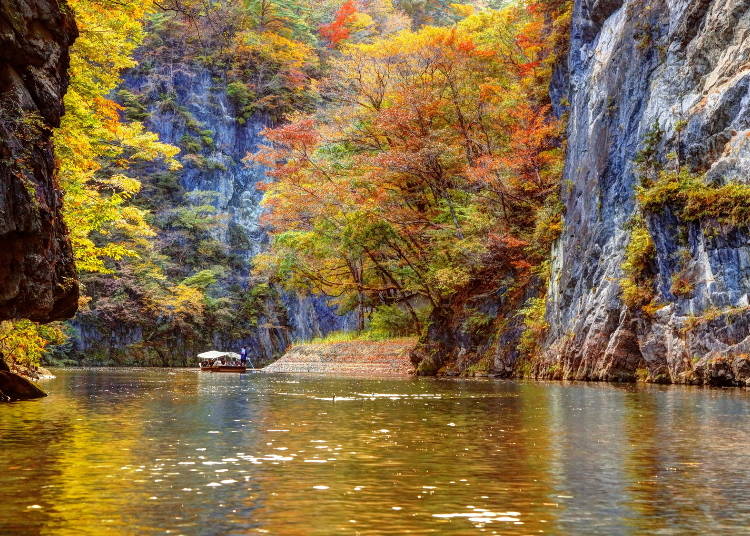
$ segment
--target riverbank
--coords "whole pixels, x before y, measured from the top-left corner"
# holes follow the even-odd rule
[[[265,372],[340,374],[385,375],[406,375],[414,373],[414,368],[409,357],[417,342],[415,337],[380,341],[358,340],[339,342],[302,344],[293,346],[278,360],[264,368]]]

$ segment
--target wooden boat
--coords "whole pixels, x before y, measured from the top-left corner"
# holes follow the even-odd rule
[[[238,365],[219,365],[215,366],[200,366],[201,371],[208,372],[232,372],[243,373],[247,370],[246,366]]]
[[[198,354],[199,366],[200,370],[206,372],[229,372],[242,373],[246,372],[247,367],[241,364],[239,354],[232,352],[209,351]]]

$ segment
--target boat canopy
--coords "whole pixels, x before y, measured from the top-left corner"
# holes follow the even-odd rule
[[[236,353],[232,352],[228,352],[216,351],[214,350],[201,353],[196,356],[201,360],[213,360],[226,357],[237,359],[241,356]]]

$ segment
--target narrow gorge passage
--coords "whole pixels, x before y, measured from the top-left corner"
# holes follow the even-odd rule
[[[750,524],[747,420],[750,400],[750,0],[2,0],[0,4],[0,535],[245,535],[550,534],[554,535],[743,534]]]

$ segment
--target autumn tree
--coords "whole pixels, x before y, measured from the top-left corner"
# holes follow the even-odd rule
[[[550,108],[539,88],[545,58],[540,11],[525,6],[480,11],[447,28],[427,27],[415,32],[406,31],[368,43],[344,43],[341,56],[332,60],[332,72],[323,94],[334,104],[315,116],[300,117],[294,123],[265,132],[271,143],[253,157],[270,168],[274,181],[267,186],[265,201],[274,238],[273,250],[257,260],[258,271],[275,274],[291,288],[334,295],[345,309],[358,309],[361,319],[376,307],[397,304],[410,312],[416,329],[420,324],[414,307],[444,308],[457,293],[465,291],[491,274],[504,274],[511,285],[523,286],[539,259],[532,250],[537,214],[544,211],[560,179],[559,124],[551,117]]]
[[[148,2],[122,2],[113,7],[110,3],[93,0],[71,0],[70,5],[75,13],[80,35],[71,50],[71,82],[65,97],[66,114],[55,134],[55,148],[60,163],[59,178],[65,197],[64,216],[70,230],[74,253],[79,270],[85,272],[108,272],[107,261],[135,255],[154,233],[146,222],[144,212],[129,202],[140,190],[140,181],[127,171],[134,162],[162,159],[171,169],[180,165],[173,159],[179,149],[159,142],[156,134],[147,131],[141,123],[121,120],[122,108],[109,98],[119,83],[122,70],[135,65],[131,54],[143,37],[143,18],[150,7]]]

